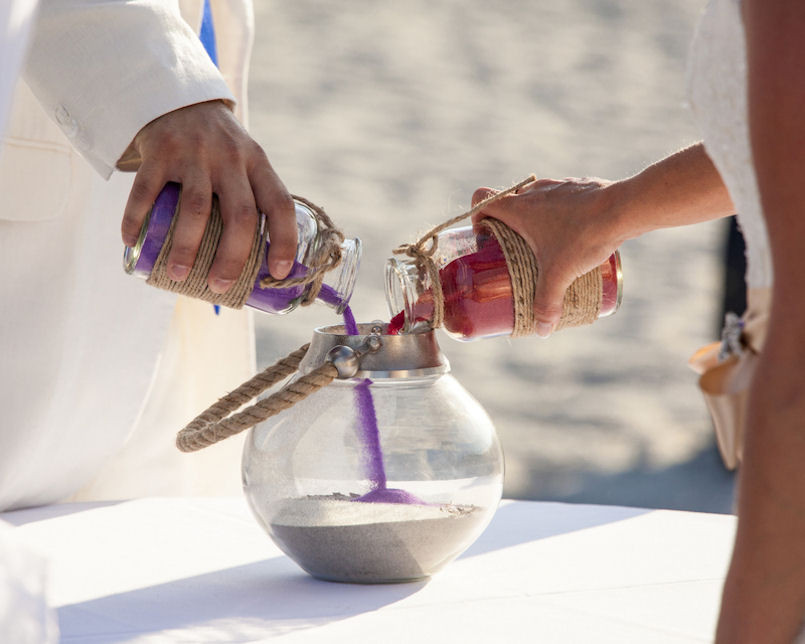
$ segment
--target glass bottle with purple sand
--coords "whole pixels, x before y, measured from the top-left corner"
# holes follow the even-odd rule
[[[125,272],[144,279],[149,277],[162,247],[179,203],[181,190],[179,184],[169,182],[159,194],[143,225],[140,235],[135,245],[124,249],[123,263]],[[339,314],[343,312],[352,296],[361,255],[361,241],[357,238],[345,240],[342,245],[342,260],[339,266],[326,275],[318,300],[336,309]],[[285,314],[297,308],[311,285],[299,285],[286,288],[262,288],[259,283],[269,275],[266,258],[270,240],[268,240],[252,291],[245,305],[269,314]],[[298,235],[297,255],[288,278],[304,277],[321,243],[319,224],[313,211],[307,204],[294,200]],[[265,225],[265,219],[261,217],[261,226]]]

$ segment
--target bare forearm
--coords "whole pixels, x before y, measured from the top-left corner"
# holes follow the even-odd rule
[[[724,183],[701,143],[697,143],[671,155],[652,165],[630,178],[617,182],[610,187],[616,191],[617,226],[623,231],[623,238],[632,238],[657,229],[692,224],[734,214],[734,206]]]

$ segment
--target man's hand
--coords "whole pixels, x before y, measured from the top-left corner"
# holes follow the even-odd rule
[[[142,128],[118,164],[119,169],[137,169],[137,174],[123,215],[122,234],[124,243],[130,246],[135,243],[147,214],[164,185],[171,181],[182,184],[182,195],[172,248],[168,260],[167,276],[176,281],[184,281],[192,268],[210,212],[213,193],[218,196],[224,225],[218,249],[208,277],[209,288],[216,293],[226,292],[238,277],[248,257],[256,230],[259,210],[267,216],[270,244],[268,266],[272,276],[281,279],[289,273],[296,253],[297,235],[293,200],[271,166],[265,153],[240,124],[223,101],[209,101],[179,109],[159,117]]]

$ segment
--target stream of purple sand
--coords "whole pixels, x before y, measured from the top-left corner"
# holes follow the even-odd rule
[[[388,488],[374,402],[370,386],[372,382],[368,377],[355,386],[355,398],[367,472],[372,487],[371,491],[355,499],[360,502],[398,503],[409,504],[425,504],[425,502],[408,492],[401,489]],[[348,335],[359,335],[359,330],[350,307],[346,305],[343,311],[344,328]],[[328,303],[340,303],[338,296],[331,287],[323,284],[319,298]]]
[[[357,501],[395,503],[424,503],[412,494],[398,489],[388,489],[374,403],[370,388],[371,380],[365,379],[355,387],[355,399],[368,476],[373,490],[357,499]],[[150,275],[166,237],[180,197],[180,184],[168,182],[155,201],[150,214],[147,232],[134,267],[134,273],[146,278]],[[260,285],[263,279],[270,276],[267,263],[268,249],[271,243],[266,241],[266,252],[263,257],[249,298],[246,303],[250,307],[269,313],[279,313],[288,311],[297,299],[304,293],[306,286],[300,285],[284,288],[264,288]],[[350,335],[359,335],[359,330],[350,307],[333,287],[323,284],[317,298],[337,309],[344,305],[343,316],[346,333]],[[301,277],[307,273],[308,267],[295,260],[288,278]]]

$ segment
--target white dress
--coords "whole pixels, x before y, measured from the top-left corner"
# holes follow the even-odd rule
[[[691,49],[689,76],[689,95],[695,118],[709,155],[722,176],[736,207],[739,223],[746,242],[747,270],[746,277],[748,289],[761,289],[770,287],[773,281],[772,262],[752,159],[748,126],[746,50],[740,0],[710,0],[698,26]]]

